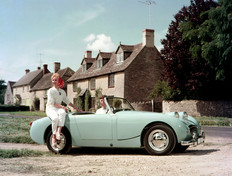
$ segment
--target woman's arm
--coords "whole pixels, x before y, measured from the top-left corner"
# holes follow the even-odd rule
[[[69,105],[70,106],[77,110],[77,111],[82,112],[82,110],[81,110],[74,105],[74,104],[70,102]]]
[[[63,109],[67,112],[68,108],[67,110],[67,107],[64,106],[56,103],[54,103],[54,106],[58,108],[62,108]]]

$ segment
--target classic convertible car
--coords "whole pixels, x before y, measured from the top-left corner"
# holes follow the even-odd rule
[[[86,147],[100,147],[135,148],[145,148],[148,153],[152,155],[162,155],[171,153],[173,151],[183,152],[191,145],[195,146],[204,142],[205,135],[197,121],[185,112],[160,113],[135,111],[131,104],[124,98],[107,96],[104,100],[107,106],[108,113],[104,114],[96,114],[88,112],[78,113],[69,113],[66,117],[65,126],[62,128],[61,139],[58,143],[58,148],[52,148],[52,140],[51,121],[49,117],[45,117],[31,122],[30,135],[35,142],[39,144],[46,144],[49,150],[55,153],[67,153],[73,146]]]

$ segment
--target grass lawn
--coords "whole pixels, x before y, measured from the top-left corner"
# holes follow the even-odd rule
[[[29,132],[30,126],[30,122],[36,119],[32,118],[20,118],[8,117],[0,116],[0,142],[5,142],[22,143],[26,143],[30,144],[34,143],[30,137]],[[40,118],[39,116],[38,118]]]
[[[19,111],[15,112],[0,112],[0,114],[6,114],[17,115],[30,116],[34,116],[45,117],[46,115],[46,113],[45,112],[37,111]]]

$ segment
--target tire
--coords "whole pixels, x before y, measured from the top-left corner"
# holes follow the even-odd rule
[[[72,146],[71,143],[72,143],[71,140],[71,136],[69,132],[66,128],[63,127],[61,133],[61,140],[59,141],[57,141],[57,148],[54,148],[52,145],[52,131],[49,132],[46,139],[47,148],[52,152],[54,153],[58,153],[63,154],[68,153]]]
[[[147,152],[152,155],[163,155],[171,153],[175,147],[176,143],[176,138],[174,133],[172,129],[166,125],[162,124],[156,124],[158,125],[151,126],[146,132],[143,139],[144,146]]]

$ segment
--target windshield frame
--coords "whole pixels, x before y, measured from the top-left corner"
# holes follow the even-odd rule
[[[135,111],[135,110],[131,104],[128,100],[124,98],[111,96],[108,96],[104,98],[106,104],[108,109],[114,114],[121,111]]]

